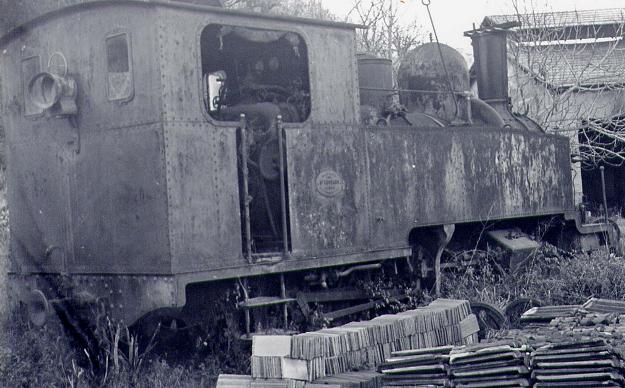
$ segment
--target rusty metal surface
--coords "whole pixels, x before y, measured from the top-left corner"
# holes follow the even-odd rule
[[[169,203],[170,237],[172,248],[172,264],[174,273],[222,268],[245,263],[242,253],[242,243],[237,168],[236,139],[236,128],[216,128],[206,125],[178,123],[165,124],[167,171],[167,182]]]
[[[12,271],[110,275],[99,278],[82,275],[87,289],[106,295],[108,283],[114,284],[122,301],[113,303],[123,317],[136,318],[143,310],[184,303],[187,283],[404,257],[411,253],[407,236],[414,227],[568,212],[572,207],[568,140],[559,138],[477,128],[379,129],[357,127],[359,106],[353,30],[343,25],[298,24],[287,18],[265,18],[198,7],[123,1],[73,8],[65,20],[58,15],[43,19],[21,35],[5,41],[6,53],[0,55],[6,112],[9,173],[8,180],[11,221]],[[200,31],[211,23],[293,31],[304,38],[308,51],[312,111],[306,123],[285,125],[289,217],[292,251],[287,259],[272,264],[248,265],[242,253],[236,130],[238,123],[216,122],[202,109]],[[73,126],[66,118],[24,117],[20,60],[37,55],[43,67],[56,51],[63,52],[78,84],[79,115]],[[134,98],[124,103],[108,101],[104,38],[118,32],[130,34]],[[84,36],[88,31],[96,43],[84,44]],[[140,277],[136,274],[171,274],[175,276]],[[126,311],[133,298],[138,305]]]
[[[222,13],[210,10],[204,12],[194,9],[162,7],[158,9],[158,33],[159,41],[161,84],[163,95],[163,118],[167,121],[208,121],[216,126],[230,126],[234,124],[215,121],[203,110],[201,92],[201,57],[200,36],[202,29],[212,23],[217,24],[291,31],[302,36],[308,49],[311,102],[311,114],[305,124],[336,122],[356,123],[359,118],[359,113],[353,31],[343,27],[331,28],[323,26],[290,23],[286,21],[252,18],[236,13]],[[326,60],[333,57],[333,61]]]
[[[12,261],[20,263],[20,268],[13,267],[16,271],[39,272],[109,272],[169,273],[164,167],[160,126],[156,124],[146,131],[144,126],[159,120],[160,96],[157,82],[158,68],[152,53],[156,51],[156,29],[151,23],[135,23],[150,17],[154,10],[133,6],[121,11],[112,7],[104,7],[97,13],[72,14],[72,23],[58,23],[54,20],[43,21],[36,28],[26,31],[5,47],[6,51],[0,56],[3,70],[4,104],[6,111],[9,175],[8,179],[10,212],[16,215],[11,221]],[[68,73],[77,79],[79,115],[73,124],[67,119],[41,116],[24,117],[25,103],[23,87],[28,81],[20,76],[22,59],[37,56],[41,70],[47,70],[48,61],[56,53],[62,53],[67,61]],[[130,35],[130,60],[135,70],[133,74],[135,91],[133,99],[123,103],[108,101],[106,89],[107,76],[105,37],[121,31]],[[91,44],[85,44],[83,38],[87,30],[94,38]]]
[[[8,159],[12,166],[7,171],[9,212],[14,215],[10,221],[11,242],[10,267],[11,271],[28,272],[65,272],[67,255],[70,250],[68,239],[69,220],[68,215],[69,196],[68,177],[66,170],[67,160],[63,158],[64,153],[56,143],[44,144],[14,145],[8,148]],[[39,155],[35,159],[32,155]]]
[[[568,141],[561,137],[547,136],[518,131],[477,128],[406,128],[402,129],[354,128],[331,129],[321,127],[287,131],[290,215],[293,251],[314,254],[406,246],[411,229],[422,226],[487,221],[497,219],[557,214],[573,210],[569,157],[570,151]]]
[[[366,137],[370,170],[371,240],[375,247],[393,246],[406,240],[411,229],[418,226],[484,221],[498,219],[563,213],[574,208],[572,196],[570,166],[570,150],[567,138],[541,135],[519,131],[462,127],[458,128],[405,129],[369,129]]]
[[[109,6],[100,8],[97,13],[70,14],[71,23],[63,23],[57,20],[45,22],[33,29],[27,30],[3,49],[0,59],[5,75],[3,81],[4,106],[9,113],[6,118],[12,142],[35,141],[43,135],[43,129],[54,125],[69,131],[71,127],[67,120],[26,118],[21,115],[24,103],[22,83],[29,82],[16,75],[21,75],[20,61],[24,58],[38,55],[42,70],[47,70],[47,65],[54,52],[61,52],[67,60],[69,74],[76,78],[78,89],[79,124],[80,134],[159,121],[161,94],[158,83],[153,81],[159,76],[157,62],[154,56],[157,51],[156,26],[148,22],[155,14],[155,10],[134,6],[119,10]],[[133,68],[134,98],[126,104],[107,100],[107,79],[105,38],[115,32],[128,32],[130,37],[130,59]],[[83,39],[87,31],[93,37],[87,45]],[[21,130],[10,131],[18,126]],[[138,20],[146,21],[139,24]]]
[[[311,130],[303,129],[286,130],[289,207],[293,253],[304,252],[313,255],[323,252],[345,253],[368,248],[369,222],[367,196],[367,173],[364,131],[357,127],[344,127],[338,128],[318,127]]]
[[[459,52],[447,45],[434,43],[425,43],[410,51],[400,65],[398,72],[398,85],[400,89],[422,90],[435,91],[444,93],[419,93],[403,91],[400,94],[400,100],[406,107],[409,112],[415,111],[434,116],[438,119],[442,119],[450,122],[462,118],[462,113],[457,111],[457,96],[450,93],[451,91],[461,93],[470,90],[469,73],[465,59]],[[441,54],[444,59],[444,63],[441,62]]]
[[[30,291],[38,289],[42,291],[48,300],[70,296],[85,292],[95,296],[113,320],[123,320],[128,326],[147,313],[159,308],[177,306],[177,291],[175,279],[170,276],[121,276],[77,275],[70,278],[54,275],[24,275],[10,274],[8,280],[9,294],[12,298],[11,303],[24,302]]]
[[[83,136],[81,152],[74,157],[71,210],[67,213],[73,215],[74,259],[70,261],[68,270],[74,273],[172,273],[169,259],[166,185],[162,155],[163,142],[160,125],[149,125],[118,131],[104,131]]]

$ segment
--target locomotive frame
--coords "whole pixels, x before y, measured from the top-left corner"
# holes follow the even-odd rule
[[[101,301],[112,316],[131,324],[150,311],[186,305],[186,287],[191,284],[411,257],[421,228],[485,221],[557,215],[579,222],[572,192],[569,140],[563,137],[509,128],[464,127],[373,127],[360,124],[359,84],[355,48],[356,25],[259,14],[175,2],[126,0],[89,2],[67,7],[39,16],[0,39],[1,61],[8,148],[8,181],[11,222],[10,295],[32,304],[33,290],[45,295],[44,301],[87,294]],[[310,103],[310,116],[302,121],[273,124],[285,152],[279,157],[283,168],[286,238],[281,249],[253,254],[246,250],[246,201],[242,196],[241,137],[245,136],[246,122],[215,120],[204,107],[202,32],[210,23],[247,29],[294,32],[307,48]],[[53,111],[29,101],[28,89],[39,85],[32,81],[41,71],[50,74],[51,83],[60,87]],[[127,65],[107,59],[107,39],[126,39]],[[65,75],[55,69],[54,53],[61,53],[66,62]],[[77,92],[64,88],[73,81]],[[110,68],[121,68],[112,75]]]

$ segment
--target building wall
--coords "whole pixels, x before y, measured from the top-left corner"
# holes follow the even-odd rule
[[[573,154],[578,152],[578,129],[583,119],[592,118],[608,118],[625,111],[625,90],[580,90],[570,89],[559,92],[548,89],[544,83],[540,82],[509,60],[508,66],[509,78],[509,90],[514,112],[525,114],[537,122],[550,133],[556,133],[569,137]],[[580,163],[571,165],[574,185],[574,196],[576,204],[582,202],[582,190],[581,167]]]

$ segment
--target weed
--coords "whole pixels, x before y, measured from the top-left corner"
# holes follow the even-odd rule
[[[590,254],[564,252],[548,244],[543,244],[539,250],[529,257],[523,268],[517,271],[512,271],[503,268],[499,265],[503,252],[496,250],[479,251],[475,256],[478,260],[468,263],[461,263],[466,253],[457,254],[454,260],[460,264],[457,270],[443,273],[443,291],[445,296],[483,301],[502,307],[512,300],[521,297],[537,299],[545,305],[574,304],[584,303],[590,296],[614,299],[625,299],[625,259],[599,250]]]

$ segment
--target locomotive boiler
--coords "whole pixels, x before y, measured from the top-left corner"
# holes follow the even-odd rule
[[[158,311],[170,312],[210,303],[211,282],[276,277],[282,281],[280,296],[247,296],[243,308],[275,304],[286,306],[294,300],[287,291],[298,274],[307,274],[326,287],[328,269],[337,276],[348,276],[352,271],[377,268],[387,260],[420,261],[437,280],[441,253],[455,226],[490,221],[558,216],[587,233],[601,228],[580,225],[573,199],[569,139],[545,133],[529,120],[509,114],[504,66],[493,59],[505,51],[500,30],[482,30],[471,33],[476,51],[480,99],[470,94],[469,73],[460,54],[441,44],[445,73],[436,44],[426,44],[414,50],[400,67],[395,89],[389,62],[355,52],[355,31],[359,25],[244,12],[178,2],[122,0],[85,2],[55,9],[57,3],[0,38],[4,115],[8,148],[8,179],[11,238],[9,283],[12,297],[30,306],[33,321],[43,323],[46,313],[67,302],[95,304],[112,317],[130,324]],[[414,255],[418,247],[425,247],[425,256]]]

